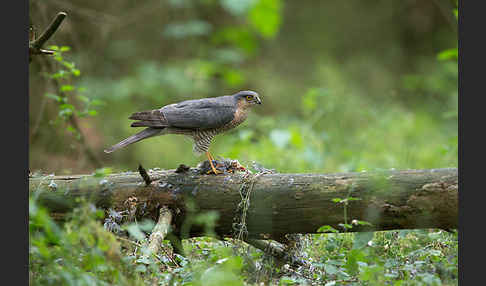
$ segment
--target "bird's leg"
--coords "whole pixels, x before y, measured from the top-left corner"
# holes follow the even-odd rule
[[[215,160],[211,153],[209,151],[207,152],[209,160],[211,161],[215,161]]]
[[[207,156],[212,169],[215,174],[220,174],[224,172],[222,172],[217,170],[214,166],[212,161],[213,161],[212,155],[208,152],[206,152],[206,154]]]

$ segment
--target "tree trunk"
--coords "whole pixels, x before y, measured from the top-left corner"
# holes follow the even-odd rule
[[[151,180],[148,186],[138,172],[129,172],[111,175],[101,178],[89,175],[69,176],[47,176],[29,179],[29,191],[54,213],[62,213],[71,209],[80,201],[75,199],[84,196],[103,209],[112,208],[119,211],[125,210],[140,219],[146,217],[157,221],[158,208],[166,204],[174,213],[173,227],[176,234],[183,237],[203,235],[204,227],[195,225],[187,227],[187,222],[194,222],[194,214],[215,210],[219,215],[215,227],[216,234],[220,236],[233,235],[246,227],[247,238],[269,238],[278,239],[289,233],[316,233],[320,226],[329,225],[340,231],[345,230],[339,224],[346,223],[354,227],[347,231],[361,231],[428,228],[455,229],[458,224],[458,173],[456,167],[442,169],[323,174],[248,174],[243,172],[229,175],[201,175],[196,168],[177,173],[173,171],[148,171]],[[372,226],[353,224],[353,220],[368,221]],[[359,198],[336,203],[335,198],[343,199],[348,197]],[[197,209],[187,208],[189,200],[194,202]]]

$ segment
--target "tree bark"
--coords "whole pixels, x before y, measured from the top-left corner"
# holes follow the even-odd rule
[[[175,235],[181,235],[181,227],[185,221],[196,221],[190,217],[195,214],[215,210],[219,215],[215,227],[215,233],[222,237],[235,234],[234,224],[244,222],[246,238],[272,238],[278,240],[288,233],[316,233],[319,226],[328,225],[343,232],[342,223],[352,224],[353,220],[368,221],[373,226],[355,225],[349,231],[362,231],[427,228],[455,229],[458,224],[458,172],[456,168],[443,169],[388,171],[324,174],[258,174],[239,173],[228,175],[200,175],[196,168],[183,172],[149,170],[150,182],[148,186],[138,172],[129,172],[111,175],[101,178],[90,175],[66,176],[46,176],[29,179],[29,190],[41,204],[46,206],[54,213],[64,213],[79,204],[77,198],[84,197],[92,201],[98,207],[129,211],[139,218],[146,217],[156,220],[158,208],[166,204],[174,213],[173,223]],[[203,226],[193,225],[188,228],[187,236],[197,236],[205,234]],[[334,202],[333,198],[359,198],[345,203]],[[197,209],[190,211],[187,207],[189,201],[193,201]]]

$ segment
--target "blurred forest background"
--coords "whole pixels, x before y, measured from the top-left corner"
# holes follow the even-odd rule
[[[194,167],[206,158],[192,155],[192,141],[180,136],[165,136],[148,139],[111,154],[104,154],[102,150],[137,132],[128,118],[132,112],[152,109],[183,100],[226,95],[241,90],[256,90],[264,103],[253,110],[245,123],[227,134],[216,137],[211,148],[213,155],[234,159],[251,168],[253,161],[278,172],[321,173],[390,169],[420,169],[458,167],[458,73],[457,0],[294,1],[276,0],[129,0],[107,1],[79,0],[29,0],[30,21],[39,36],[59,11],[67,12],[67,17],[45,47],[55,51],[54,56],[34,56],[29,66],[29,168],[35,174],[94,174],[103,176],[111,172],[135,171],[140,163],[146,168],[174,169],[182,163]],[[121,222],[121,212],[97,209],[87,202],[82,203],[61,221],[54,220],[36,198],[39,192],[29,192],[29,277],[31,285],[400,285],[458,285],[458,240],[456,230],[400,230],[353,233],[329,233],[298,235],[296,245],[308,267],[291,267],[258,250],[231,238],[217,239],[210,237],[218,214],[210,212],[195,215],[194,222],[207,226],[208,236],[183,240],[186,257],[173,253],[167,240],[158,255],[146,257],[146,242],[155,222],[150,220]],[[316,232],[338,232],[328,226],[323,226]]]
[[[264,104],[255,109],[244,124],[226,135],[216,137],[211,150],[214,155],[238,160],[245,166],[253,161],[281,172],[334,172],[395,168],[399,169],[457,167],[458,103],[457,20],[453,12],[456,1],[427,1],[407,0],[381,1],[189,0],[103,1],[79,0],[64,1],[58,0],[30,1],[29,15],[37,33],[41,33],[59,11],[65,11],[68,16],[46,46],[56,50],[56,57],[36,56],[29,66],[29,86],[30,142],[29,163],[31,171],[60,174],[89,173],[101,167],[109,167],[114,171],[135,170],[140,162],[147,168],[173,169],[182,163],[193,166],[206,158],[193,156],[191,140],[178,136],[162,136],[143,141],[108,155],[102,150],[140,130],[131,126],[128,117],[132,112],[151,109],[182,100],[225,95],[248,89],[258,91]]]

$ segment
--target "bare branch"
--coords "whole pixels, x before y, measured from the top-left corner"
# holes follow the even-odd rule
[[[458,173],[456,167],[443,169],[389,171],[325,174],[266,174],[259,176],[251,192],[245,222],[248,239],[273,239],[278,241],[288,233],[317,233],[319,228],[325,225],[336,231],[373,231],[399,229],[439,228],[443,229],[458,228]],[[243,199],[240,192],[242,184],[247,184],[248,180],[240,173],[219,176],[201,175],[197,169],[192,168],[184,173],[175,173],[174,170],[150,172],[152,183],[147,187],[138,172],[114,174],[103,178],[89,176],[75,177],[41,177],[29,179],[30,192],[36,192],[39,200],[53,212],[65,212],[77,205],[75,199],[81,196],[88,197],[99,207],[120,210],[126,209],[124,202],[127,198],[136,197],[137,206],[144,211],[137,214],[139,218],[148,217],[153,218],[157,217],[160,204],[183,209],[181,214],[177,216],[172,233],[176,236],[180,233],[185,214],[184,207],[189,199],[198,206],[198,212],[218,211],[219,215],[214,231],[218,237],[233,236],[235,228],[234,215],[241,216],[237,210]],[[205,235],[204,228],[194,224],[189,231],[189,237]],[[343,228],[344,217],[343,210],[345,202],[347,209],[346,216],[349,221],[354,221],[352,229]],[[57,186],[55,190],[49,186],[51,181]]]
[[[150,253],[157,254],[159,250],[159,248],[166,236],[170,230],[171,225],[172,221],[172,211],[165,205],[160,208],[158,221],[153,230],[149,238],[149,243],[148,248]]]
[[[60,25],[67,15],[65,12],[59,12],[51,23],[46,30],[42,33],[40,37],[36,39],[31,43],[31,47],[37,50],[41,50],[46,41],[50,39],[55,32],[56,32]]]

